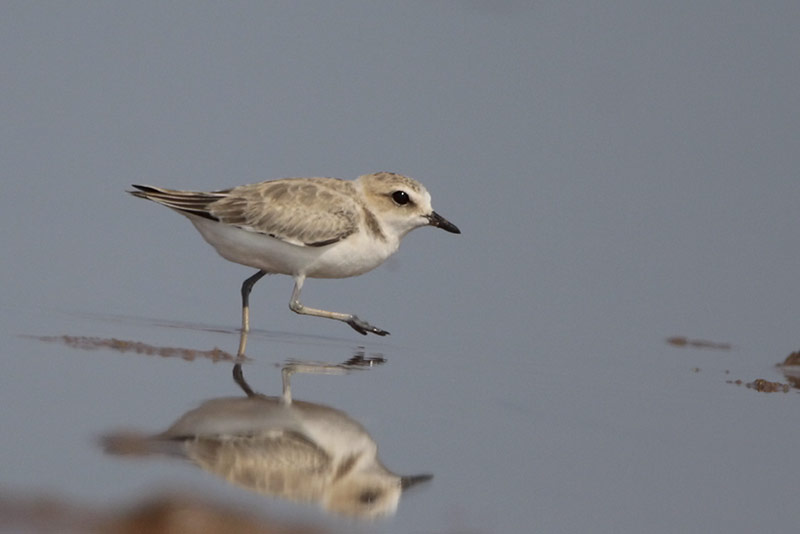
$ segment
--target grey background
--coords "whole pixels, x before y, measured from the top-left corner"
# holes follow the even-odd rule
[[[386,169],[418,177],[431,191],[435,209],[462,228],[461,237],[427,228],[413,232],[386,265],[357,279],[306,282],[305,304],[352,312],[392,332],[390,339],[363,338],[337,322],[295,316],[286,308],[292,282],[283,276],[264,279],[254,291],[247,377],[261,390],[278,392],[279,378],[273,364],[291,358],[338,362],[360,347],[388,358],[384,367],[343,377],[301,377],[295,395],[345,410],[371,430],[387,466],[401,473],[434,472],[434,482],[404,499],[395,518],[363,529],[391,532],[703,532],[788,531],[799,518],[792,467],[798,440],[797,393],[766,395],[724,381],[783,378],[774,365],[798,347],[800,152],[800,5],[796,2],[613,2],[65,3],[5,2],[0,10],[0,247],[0,332],[2,336],[0,487],[4,492],[54,495],[100,507],[133,502],[161,488],[189,488],[266,513],[305,518],[343,531],[353,527],[314,510],[249,495],[187,465],[166,461],[124,462],[101,455],[94,438],[118,426],[157,431],[205,398],[235,394],[228,365],[81,351],[20,336],[69,334],[133,340],[160,346],[236,350],[240,283],[252,271],[219,259],[184,218],[124,194],[130,182],[203,190],[288,176],[354,176]],[[663,343],[672,334],[733,344],[731,351],[680,350]]]

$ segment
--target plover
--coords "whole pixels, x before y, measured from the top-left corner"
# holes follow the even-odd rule
[[[255,283],[267,274],[283,274],[292,276],[295,282],[289,303],[290,309],[297,313],[344,321],[361,334],[371,333],[383,336],[389,333],[349,313],[342,313],[307,307],[299,301],[305,278],[342,278],[360,275],[377,267],[399,248],[400,241],[409,231],[422,226],[434,226],[457,235],[461,230],[432,209],[430,195],[423,185],[410,177],[388,172],[379,172],[361,176],[351,181],[332,178],[288,178],[208,192],[181,191],[145,185],[133,185],[137,190],[128,192],[137,197],[148,199],[173,209],[189,219],[205,239],[224,258],[259,270],[242,284],[242,332],[249,332],[249,295]],[[239,352],[244,353],[244,337]]]

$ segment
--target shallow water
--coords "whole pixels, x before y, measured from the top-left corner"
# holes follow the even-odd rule
[[[798,392],[765,394],[726,382],[737,379],[786,381],[772,360],[758,360],[741,349],[720,350],[674,349],[663,340],[621,351],[564,352],[556,359],[533,360],[527,365],[497,350],[475,359],[469,352],[402,347],[388,342],[311,337],[255,331],[249,341],[250,359],[243,365],[250,384],[266,394],[281,395],[280,368],[288,358],[337,363],[358,354],[387,360],[382,365],[341,376],[297,375],[293,381],[294,396],[342,409],[366,428],[380,447],[380,457],[388,468],[401,474],[432,473],[435,479],[403,496],[396,517],[372,527],[382,531],[490,531],[520,528],[534,517],[553,528],[579,528],[591,517],[625,530],[653,520],[686,528],[727,518],[735,531],[750,521],[778,525],[796,514],[785,486],[796,429],[791,423]],[[211,397],[244,396],[231,378],[232,362],[219,357],[225,349],[234,354],[239,336],[222,328],[120,317],[107,319],[56,312],[36,312],[14,327],[19,331],[71,332],[68,338],[6,337],[6,371],[3,375],[3,427],[15,429],[3,435],[4,487],[24,495],[42,494],[102,508],[137,502],[156,493],[185,491],[276,517],[347,530],[347,523],[327,516],[317,507],[269,499],[232,486],[183,462],[168,458],[119,459],[103,455],[99,437],[119,429],[158,433],[188,410]],[[106,337],[75,339],[89,332]]]
[[[162,8],[147,3],[89,8],[19,4],[0,20],[3,76],[0,298],[0,529],[14,532],[43,499],[91,519],[115,517],[166,494],[249,517],[335,532],[703,532],[790,531],[799,519],[791,468],[798,439],[796,370],[775,366],[800,347],[797,313],[800,248],[796,206],[800,198],[796,63],[800,15],[794,3],[751,11],[701,2],[648,6],[510,2],[434,4],[423,7],[345,5],[308,10],[293,2],[269,8]],[[239,335],[241,282],[254,271],[219,259],[184,218],[123,193],[131,182],[208,190],[287,175],[349,176],[383,169],[408,173],[430,188],[435,209],[463,230],[458,236],[428,228],[413,231],[386,265],[357,279],[306,281],[304,304],[356,314],[393,334],[387,338],[363,337],[336,321],[297,316],[287,309],[292,280],[277,275],[260,281],[251,295],[251,325],[243,372],[252,389],[270,396],[282,395],[281,367],[292,361],[337,364],[361,355],[384,363],[344,374],[293,376],[293,397],[343,411],[378,443],[380,460],[392,473],[434,475],[402,497],[394,516],[371,523],[339,518],[319,506],[256,494],[173,456],[130,458],[104,454],[101,438],[119,430],[156,434],[208,399],[245,395],[231,377]],[[756,390],[756,379],[780,383],[773,394]]]

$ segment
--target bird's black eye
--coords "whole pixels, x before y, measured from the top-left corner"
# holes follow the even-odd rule
[[[380,498],[381,494],[380,490],[368,490],[370,489],[364,491],[359,494],[359,501],[363,504],[371,504]]]
[[[391,194],[392,198],[396,204],[400,205],[404,205],[410,202],[410,198],[406,192],[401,190],[398,190]]]

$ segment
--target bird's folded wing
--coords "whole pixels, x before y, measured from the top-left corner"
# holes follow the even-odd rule
[[[345,238],[357,230],[360,213],[358,202],[347,192],[346,187],[352,187],[348,182],[336,180],[328,184],[323,180],[312,182],[301,179],[286,179],[236,187],[225,192],[223,197],[211,203],[208,207],[209,214],[224,223],[234,225],[246,230],[266,234],[292,244],[304,246],[325,246]]]

